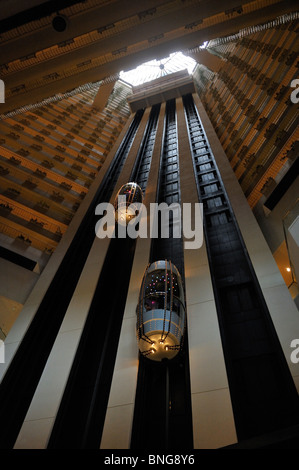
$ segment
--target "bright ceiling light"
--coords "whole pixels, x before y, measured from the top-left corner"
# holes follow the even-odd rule
[[[153,60],[145,63],[137,67],[136,69],[125,72],[123,71],[120,72],[120,79],[128,83],[133,86],[137,86],[161,77],[178,71],[187,69],[190,75],[194,70],[196,65],[196,61],[190,57],[186,56],[181,52],[176,52],[169,55],[169,57],[159,60]]]

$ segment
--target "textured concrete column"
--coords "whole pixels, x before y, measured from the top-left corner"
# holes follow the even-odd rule
[[[98,111],[102,111],[105,107],[112,92],[116,82],[116,79],[112,81],[107,83],[103,83],[101,84],[93,102],[93,107],[97,108]]]
[[[190,54],[190,56],[196,60],[198,64],[201,64],[205,66],[213,72],[218,73],[220,69],[223,65],[225,63],[223,60],[211,53],[207,50],[203,49],[203,50]]]
[[[138,238],[136,248],[127,298],[116,360],[103,432],[101,444],[101,449],[126,449],[130,448],[131,433],[133,418],[138,369],[138,350],[136,336],[136,310],[142,278],[147,265],[149,261],[151,242],[149,235],[149,226],[150,204],[155,202],[159,168],[165,109],[165,102],[161,108],[151,166],[144,202],[147,210],[148,222],[148,238]]]
[[[217,448],[237,442],[231,402],[219,328],[209,267],[205,243],[204,241],[200,249],[185,249],[184,253],[189,350],[194,442],[194,448],[199,449]],[[180,178],[182,203],[198,204],[198,196],[190,151],[189,138],[186,126],[182,100],[180,97],[177,101],[178,136],[180,161]]]

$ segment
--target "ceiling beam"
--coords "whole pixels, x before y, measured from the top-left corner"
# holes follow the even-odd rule
[[[84,3],[86,0],[50,0],[52,1],[47,1],[34,6],[28,9],[21,9],[16,13],[14,15],[5,17],[0,19],[0,30],[2,34],[6,32],[24,25],[30,22],[42,19],[68,7],[72,6],[79,3]]]

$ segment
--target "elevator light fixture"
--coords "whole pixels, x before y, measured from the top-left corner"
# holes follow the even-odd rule
[[[184,293],[180,274],[176,266],[167,260],[160,260],[149,265],[146,270],[142,281],[137,308],[137,321],[136,326],[137,338],[139,349],[142,355],[154,361],[161,361],[164,359],[171,359],[175,357],[182,347],[185,330],[185,323],[186,319]]]
[[[134,182],[129,182],[122,186],[118,192],[115,199],[114,205],[115,213],[115,217],[118,223],[127,224],[134,218],[138,215],[140,209],[140,205],[143,201],[143,194],[142,190],[138,184]]]

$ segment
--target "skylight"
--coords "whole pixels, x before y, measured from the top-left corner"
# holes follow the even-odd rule
[[[133,86],[139,85],[169,74],[182,70],[187,69],[190,75],[193,72],[197,62],[190,57],[186,56],[181,52],[176,52],[169,55],[169,57],[159,60],[153,60],[145,63],[132,70],[125,72],[121,70],[119,78]]]

